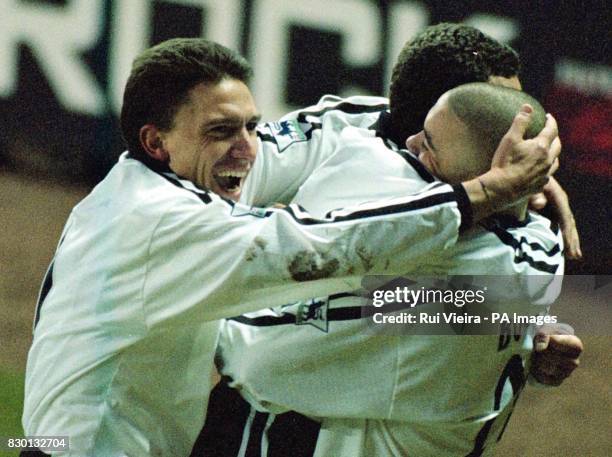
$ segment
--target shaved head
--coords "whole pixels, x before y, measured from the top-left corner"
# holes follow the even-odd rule
[[[447,101],[452,112],[467,128],[476,149],[490,161],[497,146],[510,127],[514,118],[524,103],[533,106],[532,120],[525,134],[525,139],[534,138],[542,129],[546,123],[545,110],[537,100],[524,92],[510,88],[484,83],[473,83],[462,85],[447,92]]]

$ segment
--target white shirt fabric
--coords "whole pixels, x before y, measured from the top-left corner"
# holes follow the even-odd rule
[[[347,141],[357,142],[365,135],[371,138],[373,131],[368,128],[377,121],[380,114],[388,108],[387,98],[375,97],[355,96],[344,99],[331,95],[323,96],[317,105],[287,114],[280,121],[263,124],[258,128],[259,151],[258,156],[243,188],[241,201],[256,206],[266,206],[274,202],[289,204],[301,186],[311,174],[336,153],[339,147],[345,148]]]
[[[373,335],[363,319],[346,319],[346,311],[366,304],[362,298],[340,294],[249,314],[223,323],[218,351],[222,374],[231,377],[235,388],[258,409],[279,413],[289,410],[324,419],[315,455],[336,457],[405,456],[434,457],[490,454],[526,378],[533,326],[519,339],[511,334],[484,336]],[[532,213],[527,222],[509,224],[506,217],[493,218],[463,234],[455,245],[443,252],[431,248],[426,256],[415,257],[402,274],[422,276],[443,275],[497,275],[488,282],[497,284],[486,298],[497,310],[535,316],[545,314],[559,292],[563,263],[561,234],[553,232],[547,219]],[[299,190],[293,201],[319,216],[338,206],[402,195],[431,186],[432,177],[427,177],[412,155],[383,140],[371,129],[346,127],[342,132],[344,139]],[[356,247],[368,260],[373,248],[366,243]],[[438,305],[423,306],[423,311],[433,313]],[[337,110],[333,117],[343,118],[343,110]],[[268,194],[266,198],[276,201],[276,195]]]
[[[155,172],[140,162],[124,155],[101,183],[72,210],[41,292],[32,344],[27,363],[23,427],[27,436],[69,435],[71,451],[66,456],[187,456],[203,423],[210,388],[209,380],[218,333],[219,319],[266,307],[353,289],[367,269],[355,249],[355,243],[365,242],[383,259],[393,256],[394,262],[375,261],[366,266],[374,272],[397,272],[428,249],[443,250],[455,244],[461,219],[455,194],[450,186],[434,184],[418,195],[340,210],[319,221],[297,207],[263,210],[229,202],[172,175]],[[436,223],[415,223],[416,218]]]

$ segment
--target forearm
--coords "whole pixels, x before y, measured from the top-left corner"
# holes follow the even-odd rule
[[[371,203],[334,211],[323,219],[315,219],[297,206],[257,211],[215,200],[204,208],[205,214],[194,213],[198,208],[176,208],[159,224],[151,245],[147,279],[144,289],[145,301],[150,308],[147,314],[151,324],[175,314],[188,313],[198,308],[200,318],[211,320],[233,316],[258,309],[290,303],[314,296],[321,296],[355,289],[364,274],[399,274],[405,271],[406,265],[430,253],[446,249],[456,242],[461,217],[456,195],[449,186],[438,183],[419,195],[390,200],[384,203]],[[184,291],[185,300],[179,303],[175,297],[177,287]],[[172,309],[168,309],[168,303],[174,303]]]
[[[475,178],[461,183],[469,201],[472,214],[472,222],[476,223],[492,214],[501,212],[508,209],[525,200],[530,194],[531,188],[522,185],[518,179],[509,176],[499,169],[492,169],[486,173]]]
[[[483,175],[462,183],[462,186],[469,200],[472,214],[472,222],[475,223],[493,214],[502,210],[506,207],[511,205],[516,197],[502,186],[500,186],[494,171],[489,171]]]

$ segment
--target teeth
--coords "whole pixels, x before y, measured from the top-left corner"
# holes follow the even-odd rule
[[[247,176],[248,172],[246,171],[223,170],[223,171],[216,172],[217,176],[224,177],[232,177],[243,178]]]

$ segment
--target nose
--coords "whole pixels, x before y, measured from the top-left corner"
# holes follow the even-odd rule
[[[240,131],[236,136],[231,150],[231,156],[235,158],[254,159],[256,153],[257,145],[255,134],[247,129],[245,126]]]
[[[406,145],[407,149],[414,153],[416,155],[420,154],[420,147],[422,143],[424,134],[423,131],[422,131],[414,135],[411,135],[406,141]]]

